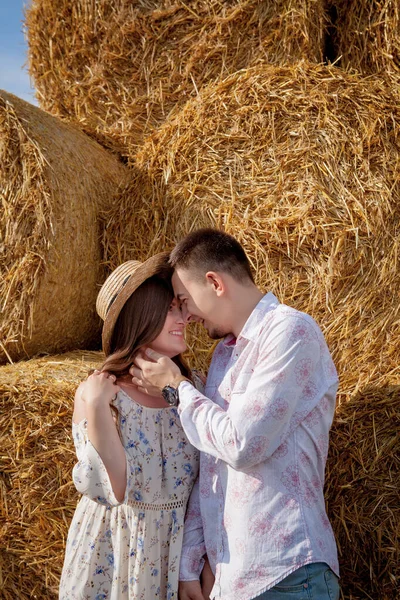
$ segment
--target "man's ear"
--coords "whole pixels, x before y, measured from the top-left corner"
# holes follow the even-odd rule
[[[207,284],[211,286],[213,290],[217,295],[217,296],[221,296],[225,291],[226,287],[225,282],[223,276],[219,273],[210,271],[205,274]]]

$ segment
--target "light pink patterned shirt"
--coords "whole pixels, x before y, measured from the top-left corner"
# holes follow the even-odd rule
[[[321,330],[310,316],[279,303],[272,293],[267,293],[261,300],[251,314],[237,339],[229,336],[219,343],[214,353],[204,396],[186,381],[179,386],[180,403],[179,409],[182,425],[191,443],[201,451],[200,474],[192,493],[186,518],[180,572],[180,580],[197,580],[203,564],[202,556],[207,553],[216,580],[210,598],[228,600],[250,600],[271,588],[301,566],[314,562],[326,562],[338,576],[339,572],[335,539],[326,513],[323,492],[325,463],[338,383],[337,373]]]

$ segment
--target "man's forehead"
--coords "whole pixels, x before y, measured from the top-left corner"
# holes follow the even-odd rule
[[[172,283],[176,297],[178,297],[178,298],[186,293],[187,293],[186,287],[182,281],[180,273],[176,271],[175,270],[172,276]]]

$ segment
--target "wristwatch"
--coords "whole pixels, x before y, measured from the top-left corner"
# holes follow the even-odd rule
[[[182,376],[176,378],[172,384],[169,384],[164,387],[161,392],[164,400],[166,401],[169,406],[177,406],[179,402],[179,394],[178,390],[179,386],[182,381],[190,381],[186,377]]]

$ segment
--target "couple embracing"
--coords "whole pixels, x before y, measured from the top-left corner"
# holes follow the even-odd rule
[[[320,328],[311,317],[279,302],[272,293],[263,293],[255,284],[248,259],[240,243],[228,234],[210,228],[189,233],[170,253],[159,254],[142,263],[130,261],[117,268],[104,283],[98,295],[97,309],[104,322],[102,335],[105,363],[79,386],[74,399],[73,434],[78,460],[73,471],[74,484],[82,496],[69,530],[59,596],[63,600],[178,600],[251,600],[339,600],[337,548],[325,508],[323,492],[326,457],[338,383],[337,373]],[[206,381],[190,370],[181,355],[186,349],[184,330],[187,322],[200,321],[212,339],[219,339]]]

